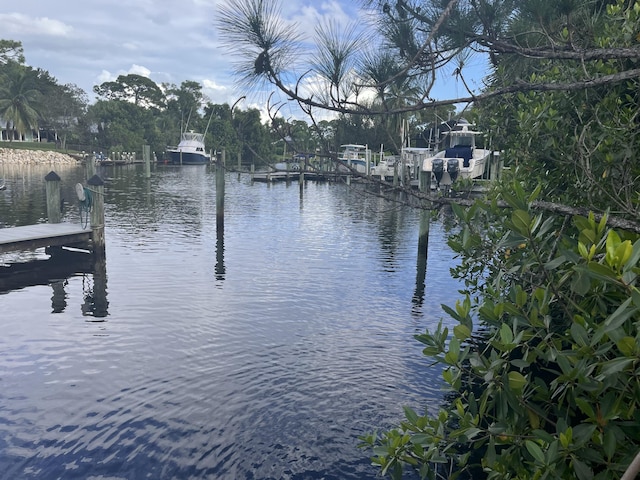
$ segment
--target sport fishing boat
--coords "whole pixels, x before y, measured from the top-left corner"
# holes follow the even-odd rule
[[[443,185],[451,185],[459,178],[475,179],[483,176],[492,152],[488,149],[476,148],[475,137],[482,133],[471,129],[475,126],[464,119],[460,119],[452,129],[446,133],[447,148],[430,157],[424,159],[422,166],[423,172],[431,172],[437,188]]]
[[[210,154],[206,152],[204,141],[204,134],[191,131],[186,131],[182,133],[180,143],[175,147],[167,147],[167,151],[169,163],[181,165],[189,165],[208,164],[211,160]]]

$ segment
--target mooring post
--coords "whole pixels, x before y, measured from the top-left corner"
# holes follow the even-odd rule
[[[224,210],[225,180],[224,176],[225,172],[226,150],[222,149],[221,157],[218,161],[216,167],[216,221],[217,229],[221,232],[224,228]]]
[[[53,171],[45,176],[46,197],[47,205],[47,209],[48,223],[61,223],[61,206],[60,183],[60,177]]]
[[[427,184],[431,181],[430,180],[431,172],[423,171],[421,168],[418,172],[418,183],[419,191],[424,192],[429,190],[431,186]]]
[[[95,154],[91,154],[93,155],[88,155],[85,157],[85,161],[86,173],[85,178],[88,179],[92,177],[92,176],[96,174],[96,161]]]
[[[150,145],[143,145],[143,157],[145,165],[145,178],[150,178],[151,176],[151,171],[150,167],[151,157]]]
[[[104,181],[97,175],[95,175],[87,181],[91,195],[92,203],[90,223],[92,231],[92,235],[93,251],[94,257],[100,258],[105,256],[105,234],[104,229],[105,225],[104,208]]]

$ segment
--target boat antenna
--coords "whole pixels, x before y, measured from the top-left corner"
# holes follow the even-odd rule
[[[184,129],[183,132],[186,132],[190,119],[191,113],[192,113],[192,109],[191,107],[189,114],[189,116],[188,116],[186,124]]]
[[[209,119],[206,128],[204,132],[204,137],[202,138],[206,137],[206,135],[208,131],[210,124],[214,111],[214,109],[212,105],[211,113],[209,117]]]

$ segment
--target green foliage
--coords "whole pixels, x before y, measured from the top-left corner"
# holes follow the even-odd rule
[[[640,169],[635,153],[640,147],[640,138],[637,121],[640,105],[637,78],[603,86],[558,92],[520,92],[483,105],[481,118],[486,120],[499,149],[504,151],[502,157],[527,190],[543,185],[543,199],[575,206],[587,206],[591,209],[602,212],[609,208],[618,214],[635,220],[640,213],[636,184]],[[525,13],[513,27],[515,31],[522,30],[521,38],[533,47],[554,38],[558,45],[565,45],[569,48],[636,48],[640,32],[639,3],[619,0],[614,2],[527,2]],[[526,61],[505,56],[493,75],[494,87],[508,85],[516,76],[531,84],[574,84],[621,73],[636,67],[636,60],[611,59],[588,62],[569,60],[530,59]],[[545,19],[543,35],[537,24],[540,19]]]
[[[640,448],[640,376],[640,287],[640,238],[607,228],[605,216],[597,222],[595,216],[575,217],[572,222],[538,213],[531,207],[541,189],[529,194],[517,183],[501,198],[509,204],[509,209],[498,209],[495,203],[478,202],[470,209],[454,208],[461,227],[449,242],[461,260],[454,274],[465,281],[464,299],[453,308],[443,307],[453,321],[453,328],[444,325],[415,337],[425,345],[424,354],[443,366],[443,380],[451,391],[448,402],[436,415],[419,415],[407,408],[404,421],[394,430],[363,437],[363,444],[373,449],[373,462],[393,478],[400,478],[404,467],[416,468],[423,478],[619,478]]]
[[[7,126],[11,125],[12,129],[22,135],[38,126],[39,113],[36,108],[41,94],[36,88],[36,73],[31,69],[25,67],[15,62],[10,61],[4,65],[0,71],[0,118],[7,120]]]

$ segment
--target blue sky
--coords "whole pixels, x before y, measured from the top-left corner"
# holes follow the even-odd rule
[[[201,83],[205,94],[214,103],[233,103],[245,93],[236,88],[231,66],[233,59],[226,48],[221,45],[215,29],[216,10],[225,0],[49,0],[22,0],[8,4],[0,14],[1,38],[22,41],[27,64],[45,69],[62,84],[73,83],[83,88],[93,100],[93,86],[129,73],[144,75],[158,83],[167,82],[178,85],[185,80],[193,80]],[[329,19],[341,25],[347,25],[359,16],[357,0],[290,0],[282,2],[282,15],[302,32],[313,32],[317,23]],[[463,86],[451,78],[445,78],[440,91],[435,92],[437,98],[450,97],[464,94]],[[263,109],[265,95],[248,97],[243,107],[253,106]]]

